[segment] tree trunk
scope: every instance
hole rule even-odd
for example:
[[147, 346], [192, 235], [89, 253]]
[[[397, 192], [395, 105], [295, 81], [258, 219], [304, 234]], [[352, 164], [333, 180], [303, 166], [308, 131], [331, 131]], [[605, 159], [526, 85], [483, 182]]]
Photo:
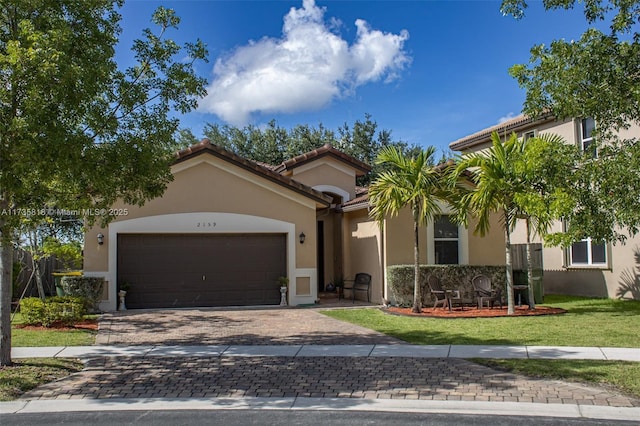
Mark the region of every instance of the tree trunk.
[[45, 302], [46, 296], [44, 289], [42, 278], [42, 274], [40, 268], [40, 261], [38, 260], [34, 260], [33, 262], [34, 278], [36, 282], [36, 286], [38, 293], [39, 297], [43, 302], [44, 300]]
[[506, 271], [506, 283], [508, 314], [511, 315], [515, 313], [514, 304], [513, 274], [512, 259], [511, 253], [510, 230], [510, 222], [506, 212], [505, 213], [505, 249]]
[[41, 245], [39, 241], [35, 230], [32, 230], [29, 234], [30, 236], [31, 250], [32, 275], [36, 282], [36, 286], [40, 300], [44, 301], [46, 297], [43, 285], [41, 272], [40, 267], [40, 260], [42, 259], [41, 248], [40, 250]]
[[416, 313], [420, 313], [422, 308], [421, 297], [420, 276], [419, 253], [419, 222], [417, 216], [417, 212], [414, 211], [414, 235], [415, 239], [414, 244], [414, 273], [415, 277], [414, 282], [414, 298], [412, 312]]
[[526, 222], [527, 241], [526, 248], [527, 274], [528, 289], [528, 293], [529, 309], [535, 310], [535, 299], [533, 277], [532, 253], [531, 250], [530, 227], [529, 220], [527, 217]]
[[11, 310], [12, 288], [12, 275], [13, 247], [11, 243], [11, 232], [5, 221], [0, 219], [0, 366], [12, 365], [11, 356]]

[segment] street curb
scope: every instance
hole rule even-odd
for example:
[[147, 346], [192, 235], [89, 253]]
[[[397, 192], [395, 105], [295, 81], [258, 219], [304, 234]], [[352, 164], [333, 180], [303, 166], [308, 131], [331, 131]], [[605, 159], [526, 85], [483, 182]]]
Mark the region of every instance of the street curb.
[[486, 415], [575, 418], [610, 420], [637, 420], [640, 416], [640, 407], [619, 407], [586, 405], [469, 401], [394, 400], [338, 398], [133, 398], [123, 399], [40, 400], [0, 402], [0, 413], [9, 414], [71, 412], [122, 411], [177, 410], [240, 410], [244, 409], [261, 410], [331, 410], [393, 412]]

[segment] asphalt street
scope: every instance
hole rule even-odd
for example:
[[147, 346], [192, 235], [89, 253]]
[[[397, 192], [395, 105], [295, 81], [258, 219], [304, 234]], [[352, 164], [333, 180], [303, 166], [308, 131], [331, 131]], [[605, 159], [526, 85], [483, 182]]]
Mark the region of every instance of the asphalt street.
[[227, 426], [270, 425], [360, 425], [410, 426], [416, 425], [437, 426], [507, 426], [511, 425], [528, 426], [591, 426], [632, 425], [636, 426], [639, 422], [566, 418], [443, 414], [384, 412], [318, 411], [264, 410], [200, 410], [154, 411], [109, 411], [29, 414], [2, 414], [2, 424], [16, 426], [50, 425], [83, 426], [89, 425], [96, 426], [126, 425], [151, 426], [223, 425]]

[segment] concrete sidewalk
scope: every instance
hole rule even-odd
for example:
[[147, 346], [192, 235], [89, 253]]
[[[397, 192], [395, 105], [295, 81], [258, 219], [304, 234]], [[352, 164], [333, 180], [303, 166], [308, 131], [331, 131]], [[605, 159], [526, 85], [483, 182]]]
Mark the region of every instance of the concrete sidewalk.
[[251, 356], [270, 357], [400, 357], [423, 358], [463, 358], [534, 359], [575, 359], [633, 361], [640, 362], [640, 348], [565, 347], [537, 346], [448, 345], [370, 344], [372, 345], [218, 345], [184, 346], [145, 345], [137, 346], [117, 346], [21, 347], [12, 348], [12, 358], [38, 358], [42, 357], [65, 358], [116, 357], [122, 356], [135, 357], [223, 357]]

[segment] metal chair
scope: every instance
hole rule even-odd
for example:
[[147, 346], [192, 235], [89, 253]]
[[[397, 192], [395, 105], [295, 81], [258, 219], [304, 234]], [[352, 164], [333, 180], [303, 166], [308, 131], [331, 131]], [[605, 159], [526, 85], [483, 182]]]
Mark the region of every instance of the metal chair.
[[344, 285], [342, 289], [342, 297], [344, 297], [344, 290], [350, 290], [352, 294], [352, 303], [355, 303], [356, 292], [366, 292], [367, 296], [367, 302], [370, 302], [370, 297], [371, 275], [367, 273], [357, 273], [354, 280], [344, 280]]

